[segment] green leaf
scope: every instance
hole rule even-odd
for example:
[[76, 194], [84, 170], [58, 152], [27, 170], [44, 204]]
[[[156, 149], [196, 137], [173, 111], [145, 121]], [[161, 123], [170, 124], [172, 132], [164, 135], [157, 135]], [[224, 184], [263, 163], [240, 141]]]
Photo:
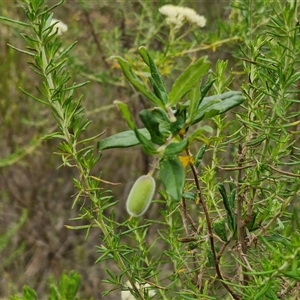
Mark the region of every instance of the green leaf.
[[50, 278], [50, 283], [49, 290], [50, 288], [49, 300], [56, 300], [60, 299], [69, 300], [74, 300], [78, 299], [76, 296], [81, 284], [81, 276], [77, 273], [75, 271], [71, 271], [69, 275], [65, 274], [65, 272], [62, 274], [58, 283], [55, 282], [53, 278]]
[[164, 156], [169, 156], [176, 155], [182, 152], [187, 147], [189, 143], [187, 139], [185, 139], [178, 142], [173, 142], [168, 145], [165, 149], [164, 154]]
[[204, 86], [205, 87], [201, 88], [201, 96], [203, 99], [206, 95], [208, 91], [209, 91], [213, 84], [216, 80], [217, 79], [211, 79], [213, 80], [208, 80]]
[[197, 112], [199, 106], [202, 99], [201, 94], [200, 88], [197, 86], [196, 86], [189, 91], [188, 96], [189, 101], [188, 112], [188, 117], [186, 122], [188, 123], [192, 120], [194, 116]]
[[218, 185], [218, 189], [222, 197], [224, 206], [226, 210], [227, 214], [228, 222], [229, 227], [232, 232], [235, 232], [236, 230], [236, 219], [233, 213], [232, 208], [230, 205], [230, 203], [228, 200], [226, 189], [222, 183], [219, 183]]
[[198, 151], [195, 157], [195, 165], [197, 169], [199, 165], [201, 161], [201, 160], [203, 157], [205, 153], [207, 145], [205, 144], [201, 146], [201, 147]]
[[147, 139], [136, 127], [135, 123], [127, 105], [124, 103], [120, 101], [114, 101], [115, 104], [117, 104], [120, 110], [123, 117], [126, 120], [128, 127], [134, 131], [137, 138], [140, 142], [143, 150], [147, 155], [150, 155], [157, 154], [157, 150], [155, 146], [152, 143], [152, 142]]
[[233, 108], [241, 104], [245, 99], [242, 94], [243, 93], [236, 92], [236, 94], [231, 97], [224, 99], [222, 102], [216, 103], [207, 109], [204, 114], [204, 119], [212, 118], [213, 116], [218, 115], [224, 113]]
[[226, 222], [224, 218], [223, 218], [219, 220], [218, 220], [213, 223], [213, 228], [216, 234], [225, 242], [227, 242], [227, 237], [226, 226]]
[[230, 207], [233, 209], [231, 210], [235, 210], [236, 204], [236, 186], [234, 182], [229, 182], [230, 192], [228, 199]]
[[23, 300], [38, 300], [37, 295], [35, 291], [29, 287], [25, 285], [23, 288]]
[[2, 16], [0, 16], [0, 20], [9, 22], [19, 25], [27, 27], [31, 26], [30, 24], [26, 23], [16, 20], [12, 19]]
[[81, 282], [81, 276], [77, 273], [73, 271], [71, 271], [69, 276], [65, 275], [67, 274], [62, 274], [60, 281], [59, 287], [60, 293], [63, 298], [63, 299], [70, 300], [74, 300], [77, 293], [79, 289]]
[[187, 67], [187, 68], [177, 79], [173, 85], [172, 89], [169, 95], [169, 99], [168, 106], [170, 107], [178, 103], [186, 93], [190, 91], [197, 83], [199, 83], [200, 79], [206, 75], [210, 67], [210, 63], [208, 61], [206, 57], [203, 57], [198, 60], [194, 63]]
[[36, 12], [40, 9], [44, 2], [44, 0], [33, 0], [28, 2], [30, 3], [30, 4], [33, 10]]
[[[191, 144], [194, 140], [198, 140], [203, 141], [203, 133], [205, 132], [211, 134], [213, 133], [213, 129], [212, 127], [208, 125], [205, 125], [195, 130], [188, 138], [188, 139]], [[207, 140], [206, 136], [205, 139]]]
[[160, 89], [157, 84], [153, 79], [154, 78], [150, 77], [150, 81], [153, 88], [153, 90], [155, 94], [164, 104], [168, 102], [168, 93], [166, 93], [160, 90]]
[[165, 189], [167, 193], [172, 199], [176, 201], [180, 201], [184, 185], [185, 179], [185, 172], [183, 167], [178, 158], [179, 157], [173, 156], [167, 156], [160, 160], [160, 176]]
[[180, 130], [184, 129], [186, 120], [186, 107], [182, 105], [176, 112], [175, 114], [176, 118], [176, 121], [171, 123], [170, 126], [171, 133], [175, 136], [177, 135]]
[[152, 142], [158, 145], [163, 145], [165, 142], [165, 138], [161, 132], [160, 133], [159, 123], [152, 111], [148, 110], [144, 110], [139, 113], [140, 118], [150, 133]]
[[158, 107], [155, 107], [152, 111], [152, 113], [155, 117], [159, 123], [159, 129], [162, 135], [166, 138], [170, 135], [170, 128], [171, 122], [167, 113], [167, 112], [162, 109]]
[[129, 128], [133, 130], [136, 128], [133, 118], [128, 107], [125, 103], [124, 103], [120, 101], [116, 100], [115, 99], [114, 104], [116, 104], [120, 110], [122, 116], [125, 120]]
[[147, 98], [155, 105], [164, 108], [164, 106], [161, 100], [155, 95], [150, 91], [147, 88], [139, 78], [135, 75], [130, 66], [128, 62], [124, 59], [118, 56], [113, 57], [116, 58], [122, 70], [124, 75], [127, 79], [133, 86], [134, 88]]
[[192, 125], [193, 124], [197, 123], [203, 119], [211, 118], [212, 117], [223, 113], [241, 104], [245, 99], [241, 92], [234, 91], [230, 91], [225, 93], [213, 96], [207, 97], [204, 98], [200, 105], [198, 112], [195, 116], [192, 121]]
[[168, 93], [166, 89], [166, 87], [158, 70], [152, 58], [147, 50], [144, 46], [140, 46], [138, 51], [141, 56], [146, 64], [149, 66], [152, 80], [151, 81], [155, 94], [162, 100], [164, 104], [167, 103], [168, 99]]
[[136, 127], [134, 130], [136, 136], [140, 142], [143, 150], [145, 154], [150, 155], [154, 155], [158, 153], [157, 149], [156, 148], [152, 143], [152, 142], [147, 139]]
[[[97, 143], [97, 147], [98, 151], [100, 151], [113, 148], [127, 148], [140, 144], [140, 142], [137, 138], [135, 132], [131, 130], [127, 131], [126, 131], [118, 133], [102, 140]], [[144, 135], [147, 139], [151, 139], [149, 131], [145, 128], [141, 128], [143, 129], [138, 129], [139, 132]]]
[[[191, 89], [188, 95], [188, 99], [190, 99], [184, 104], [188, 105], [188, 117], [186, 123], [187, 126], [189, 126], [194, 117], [197, 113], [199, 109], [199, 107], [205, 96], [215, 81], [215, 79], [207, 82], [203, 88], [195, 87]], [[212, 102], [211, 105], [213, 104]]]
[[60, 133], [62, 132], [52, 132], [54, 133], [47, 134], [42, 137], [41, 136], [41, 140], [45, 140], [54, 138], [61, 139], [65, 139], [66, 137], [62, 134]]

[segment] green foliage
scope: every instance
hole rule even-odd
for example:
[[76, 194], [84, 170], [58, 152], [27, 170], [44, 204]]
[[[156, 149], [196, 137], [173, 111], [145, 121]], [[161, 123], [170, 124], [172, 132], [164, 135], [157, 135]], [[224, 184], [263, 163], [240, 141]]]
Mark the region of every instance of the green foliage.
[[[68, 276], [64, 272], [61, 276], [60, 281], [56, 284], [53, 279], [49, 284], [49, 293], [48, 300], [76, 300], [80, 299], [76, 295], [81, 283], [81, 276], [77, 273], [72, 270]], [[18, 296], [14, 296], [10, 297], [10, 300], [38, 300], [36, 292], [28, 286], [23, 286], [23, 293], [22, 297]]]
[[69, 276], [65, 274], [62, 274], [60, 280], [58, 284], [53, 283], [55, 282], [50, 283], [50, 291], [49, 300], [57, 300], [61, 299], [70, 300], [75, 300], [79, 298], [76, 295], [79, 289], [81, 282], [81, 276], [77, 273], [73, 271], [71, 272], [70, 272]]
[[[104, 139], [100, 140], [98, 143], [98, 148], [97, 146], [98, 151], [101, 151], [106, 149], [115, 148], [125, 148], [134, 146], [140, 144], [140, 142], [133, 131], [126, 131], [119, 133]], [[142, 134], [148, 139], [150, 140], [150, 134], [146, 128], [142, 128], [144, 129], [138, 129], [138, 131]]]
[[173, 155], [171, 156], [166, 156], [161, 159], [159, 164], [160, 168], [160, 175], [161, 179], [166, 191], [173, 201], [180, 201], [185, 180], [185, 174], [184, 169], [181, 163], [177, 157], [177, 156]]
[[182, 100], [183, 96], [189, 92], [194, 86], [198, 85], [200, 81], [208, 72], [210, 67], [210, 63], [208, 62], [206, 58], [200, 58], [200, 59], [186, 68], [182, 74], [178, 77], [174, 83], [170, 92], [169, 100], [168, 105], [170, 107], [176, 104]]
[[120, 57], [115, 57], [120, 65], [125, 76], [135, 89], [148, 99], [154, 104], [160, 107], [164, 107], [162, 101], [145, 86], [142, 82], [134, 73], [131, 68], [129, 62], [124, 59]]

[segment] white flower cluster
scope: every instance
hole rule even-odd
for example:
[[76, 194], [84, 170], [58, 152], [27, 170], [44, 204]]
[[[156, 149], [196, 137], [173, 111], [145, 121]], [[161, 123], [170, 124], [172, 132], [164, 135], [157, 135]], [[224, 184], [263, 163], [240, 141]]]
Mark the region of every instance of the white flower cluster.
[[200, 27], [204, 27], [206, 25], [206, 21], [205, 17], [197, 14], [195, 10], [190, 8], [186, 7], [171, 5], [165, 5], [159, 8], [159, 12], [167, 17], [166, 20], [169, 25], [174, 24], [176, 29], [180, 28], [184, 23], [185, 20], [191, 23], [193, 23]]
[[61, 35], [68, 30], [68, 26], [66, 24], [59, 20], [53, 18], [51, 21], [50, 26], [54, 24], [55, 23], [56, 23], [53, 27], [52, 33], [56, 32], [57, 29], [57, 34], [60, 35]]
[[[135, 300], [135, 297], [131, 294], [129, 290], [127, 291], [121, 291], [121, 300]], [[152, 287], [148, 284], [143, 284], [135, 283], [136, 287], [144, 294], [146, 294], [144, 290], [147, 288]], [[155, 291], [149, 289], [148, 291], [148, 295], [149, 297], [153, 297], [156, 294]], [[129, 281], [127, 281], [125, 285], [131, 288], [133, 288], [132, 287]]]

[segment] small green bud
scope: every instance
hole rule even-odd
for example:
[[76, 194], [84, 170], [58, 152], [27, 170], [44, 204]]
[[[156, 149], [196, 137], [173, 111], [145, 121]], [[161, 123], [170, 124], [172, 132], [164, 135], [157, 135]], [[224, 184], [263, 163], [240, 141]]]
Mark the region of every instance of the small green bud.
[[145, 213], [148, 208], [150, 204], [155, 191], [156, 184], [154, 178], [151, 176], [147, 175], [143, 175], [137, 179], [132, 188], [127, 199], [126, 207], [127, 211], [130, 215], [134, 217], [138, 217]]

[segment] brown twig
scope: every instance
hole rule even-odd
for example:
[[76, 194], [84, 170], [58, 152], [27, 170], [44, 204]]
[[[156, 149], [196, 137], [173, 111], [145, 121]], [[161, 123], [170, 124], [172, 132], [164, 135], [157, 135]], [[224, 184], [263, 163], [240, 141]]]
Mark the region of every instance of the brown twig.
[[181, 210], [180, 210], [184, 227], [186, 232], [187, 236], [190, 236], [189, 228], [188, 225], [190, 225], [194, 233], [198, 232], [197, 231], [197, 230], [194, 223], [192, 219], [187, 212], [186, 206], [186, 202], [184, 197], [182, 197], [181, 204]]
[[256, 166], [254, 165], [247, 165], [249, 166], [245, 166], [231, 167], [225, 167], [217, 166], [218, 169], [224, 171], [233, 171], [242, 170]]
[[220, 251], [218, 252], [217, 257], [218, 260], [222, 257], [223, 253], [228, 245], [229, 245], [230, 241], [230, 239], [224, 244], [223, 245]]
[[269, 164], [268, 163], [268, 167], [269, 167], [273, 170], [281, 174], [286, 175], [292, 177], [300, 178], [300, 175], [298, 174], [296, 174], [280, 170], [274, 167]]
[[181, 208], [180, 212], [181, 212], [182, 219], [186, 234], [188, 236], [190, 235], [189, 232], [187, 216], [186, 206], [185, 199], [186, 198], [182, 197], [180, 208]]
[[101, 182], [111, 185], [116, 186], [122, 184], [120, 183], [116, 183], [110, 182], [94, 176], [90, 175], [88, 177], [100, 182]]
[[[188, 216], [185, 199], [183, 196], [181, 202], [180, 208], [181, 206], [181, 210], [180, 210], [183, 222], [184, 227], [187, 235], [187, 238], [176, 239], [181, 242], [186, 242], [190, 239], [194, 239], [193, 238], [190, 234], [189, 225], [188, 219], [190, 222], [195, 233], [197, 231], [192, 221], [190, 216]], [[195, 282], [198, 282], [199, 274], [199, 270], [197, 270], [198, 262], [195, 251], [191, 251], [193, 258], [193, 263], [195, 267], [195, 279], [194, 277]], [[188, 241], [191, 242], [192, 240]]]
[[[219, 262], [219, 258], [216, 253], [212, 226], [209, 215], [208, 209], [205, 202], [200, 185], [197, 171], [193, 163], [188, 164], [190, 165], [193, 175], [201, 205], [205, 215], [207, 227], [208, 229], [208, 234], [210, 243], [210, 247], [213, 254], [215, 265], [215, 269], [218, 277], [225, 288], [231, 295], [235, 300], [240, 300], [240, 297], [232, 291], [232, 290], [226, 283], [221, 273]], [[187, 151], [186, 149], [187, 155], [191, 155], [188, 149]]]

